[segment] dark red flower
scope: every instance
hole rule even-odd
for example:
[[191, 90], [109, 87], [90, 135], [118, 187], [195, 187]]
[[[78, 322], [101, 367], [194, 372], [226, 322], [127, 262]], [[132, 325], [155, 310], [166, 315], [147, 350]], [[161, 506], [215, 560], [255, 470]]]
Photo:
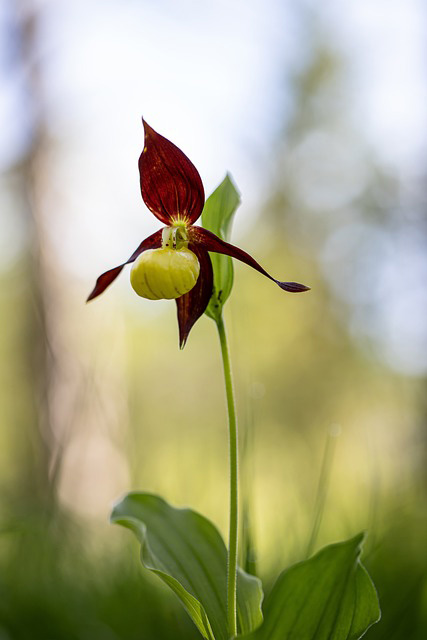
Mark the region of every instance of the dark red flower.
[[[163, 295], [156, 292], [151, 296], [136, 291], [145, 297], [154, 298], [176, 298], [179, 328], [180, 346], [184, 346], [192, 326], [205, 311], [213, 291], [213, 273], [209, 252], [215, 252], [235, 258], [247, 264], [277, 284], [281, 289], [294, 293], [306, 291], [309, 287], [293, 282], [281, 282], [272, 277], [249, 254], [235, 246], [226, 242], [208, 230], [194, 224], [201, 214], [204, 206], [204, 188], [198, 171], [184, 153], [168, 140], [156, 132], [143, 120], [145, 135], [144, 149], [139, 159], [140, 182], [142, 198], [149, 209], [166, 227], [155, 232], [144, 240], [125, 263], [107, 271], [98, 278], [95, 287], [88, 297], [88, 301], [100, 295], [118, 276], [126, 264], [133, 263], [145, 251], [159, 249], [171, 252], [186, 249], [197, 257], [201, 269], [194, 286], [184, 294], [180, 296], [179, 287], [175, 289], [176, 293]], [[150, 283], [144, 280], [142, 286], [150, 287]], [[160, 253], [151, 252], [154, 257], [160, 257]], [[164, 266], [163, 270], [161, 278], [165, 277]], [[169, 282], [168, 287], [176, 286]]]

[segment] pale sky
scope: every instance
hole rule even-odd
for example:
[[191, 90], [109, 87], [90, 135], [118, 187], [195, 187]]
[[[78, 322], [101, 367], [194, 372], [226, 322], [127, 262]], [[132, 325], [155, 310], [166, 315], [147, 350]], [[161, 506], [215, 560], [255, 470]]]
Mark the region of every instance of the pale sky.
[[[72, 274], [87, 279], [127, 258], [142, 238], [158, 226], [140, 199], [136, 160], [142, 148], [143, 132], [140, 120], [142, 114], [153, 127], [183, 149], [198, 168], [208, 195], [230, 170], [242, 194], [243, 204], [236, 221], [237, 238], [247, 224], [254, 224], [272, 163], [271, 149], [287, 104], [286, 76], [297, 67], [305, 52], [304, 32], [295, 7], [315, 11], [321, 26], [350, 62], [352, 103], [350, 114], [383, 162], [411, 180], [425, 161], [427, 133], [426, 10], [424, 0], [244, 0], [184, 1], [38, 0], [44, 14], [40, 53], [45, 75], [45, 94], [49, 125], [58, 142], [48, 164], [56, 208], [49, 231], [54, 247], [61, 237], [60, 258]], [[0, 56], [0, 77], [3, 88], [0, 97], [0, 168], [18, 160], [27, 140], [26, 116], [22, 111], [23, 78], [10, 67], [14, 37], [4, 38]], [[406, 364], [397, 348], [402, 331], [417, 353], [421, 344], [427, 347], [426, 331], [416, 319], [416, 309], [427, 304], [420, 294], [411, 293], [411, 300], [397, 296], [385, 320], [386, 358], [411, 371], [413, 355]], [[2, 192], [0, 204], [0, 260], [6, 263], [14, 258], [22, 243], [22, 233], [10, 202], [10, 193]], [[424, 272], [425, 265], [407, 264], [405, 278]], [[0, 30], [4, 28], [7, 3], [0, 10]], [[407, 304], [412, 309], [410, 322], [405, 319]], [[420, 366], [427, 369], [427, 357]]]

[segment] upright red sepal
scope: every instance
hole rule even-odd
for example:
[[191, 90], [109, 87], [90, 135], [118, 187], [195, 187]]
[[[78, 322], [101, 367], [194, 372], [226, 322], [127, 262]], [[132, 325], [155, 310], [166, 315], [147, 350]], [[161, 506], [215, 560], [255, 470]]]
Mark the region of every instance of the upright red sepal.
[[194, 223], [201, 214], [204, 204], [204, 188], [199, 174], [196, 168], [183, 152], [171, 142], [156, 132], [143, 120], [145, 135], [144, 149], [139, 159], [140, 182], [142, 198], [151, 212], [166, 225], [170, 225], [175, 219], [183, 219], [189, 224]]

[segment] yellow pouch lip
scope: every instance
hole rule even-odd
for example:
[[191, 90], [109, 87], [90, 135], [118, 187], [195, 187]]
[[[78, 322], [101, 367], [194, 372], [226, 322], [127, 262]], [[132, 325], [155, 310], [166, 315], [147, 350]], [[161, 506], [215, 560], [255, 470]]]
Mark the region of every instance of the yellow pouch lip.
[[166, 246], [159, 249], [148, 250], [142, 253], [135, 262], [131, 270], [130, 276], [131, 286], [139, 296], [152, 300], [165, 299], [176, 299], [189, 292], [195, 285], [200, 273], [200, 266], [198, 258], [192, 251], [185, 247], [174, 249]]

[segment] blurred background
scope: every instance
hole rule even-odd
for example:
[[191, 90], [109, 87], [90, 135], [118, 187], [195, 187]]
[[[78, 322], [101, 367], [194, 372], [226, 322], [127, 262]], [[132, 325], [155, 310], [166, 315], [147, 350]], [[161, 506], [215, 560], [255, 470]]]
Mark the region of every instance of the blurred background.
[[101, 298], [86, 306], [84, 302], [98, 274], [126, 260], [143, 238], [159, 226], [140, 199], [137, 162], [143, 141], [142, 117], [181, 148], [198, 167], [208, 195], [229, 170], [243, 195], [232, 237], [276, 277], [310, 284], [311, 293], [289, 296], [245, 266], [235, 263], [235, 287], [226, 309], [240, 418], [245, 562], [271, 586], [280, 567], [302, 559], [325, 544], [369, 530], [363, 559], [378, 588], [384, 619], [367, 633], [367, 638], [422, 639], [427, 633], [426, 539], [427, 301], [427, 8], [423, 0], [249, 0], [198, 2], [194, 0], [2, 0], [0, 7], [0, 354], [0, 639], [87, 640], [194, 638], [199, 636], [172, 595], [139, 566], [137, 545], [126, 531], [107, 523], [112, 503], [129, 488], [158, 492], [173, 504], [191, 506], [212, 519], [227, 537], [227, 427], [220, 357], [214, 322], [205, 316], [195, 326], [184, 351], [179, 351], [175, 304], [142, 300], [133, 294], [125, 272]]

